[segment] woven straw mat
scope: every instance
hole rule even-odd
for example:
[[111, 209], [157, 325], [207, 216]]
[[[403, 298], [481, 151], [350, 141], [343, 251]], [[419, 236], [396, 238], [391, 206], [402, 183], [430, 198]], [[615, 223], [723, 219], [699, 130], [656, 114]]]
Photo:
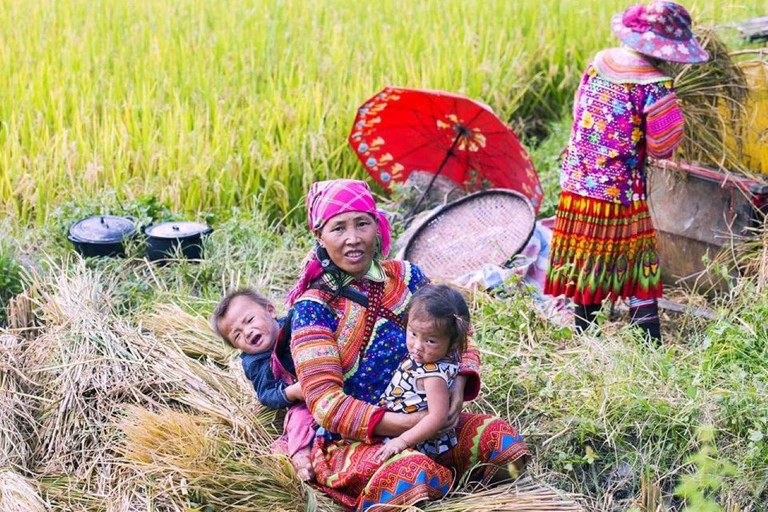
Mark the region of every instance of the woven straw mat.
[[446, 205], [426, 220], [412, 236], [404, 250], [404, 259], [415, 263], [431, 278], [451, 280], [478, 270], [485, 264], [504, 265], [525, 246], [535, 226], [535, 215], [532, 205], [524, 196], [510, 190], [490, 189], [467, 196]]

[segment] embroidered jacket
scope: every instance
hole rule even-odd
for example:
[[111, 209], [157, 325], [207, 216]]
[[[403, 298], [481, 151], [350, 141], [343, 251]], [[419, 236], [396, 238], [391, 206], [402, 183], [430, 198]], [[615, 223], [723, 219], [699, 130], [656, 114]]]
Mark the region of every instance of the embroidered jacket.
[[647, 156], [661, 159], [670, 157], [683, 137], [684, 120], [672, 87], [672, 79], [662, 73], [639, 54], [625, 48], [617, 48], [599, 52], [583, 76], [574, 101], [574, 122], [562, 165], [561, 184], [563, 190], [596, 199], [627, 205], [632, 201], [645, 198], [645, 162]]
[[[297, 373], [308, 408], [319, 425], [328, 431], [349, 438], [372, 442], [374, 428], [387, 410], [377, 405], [396, 368], [407, 352], [404, 329], [391, 319], [379, 316], [373, 326], [368, 344], [364, 346], [366, 326], [366, 308], [351, 299], [339, 297], [327, 304], [328, 292], [310, 288], [294, 305], [292, 320], [292, 351]], [[403, 323], [405, 309], [412, 295], [427, 279], [417, 267], [407, 262], [390, 260], [374, 266], [360, 281], [352, 281], [349, 285], [372, 299], [376, 290], [380, 290], [381, 306], [390, 310]], [[469, 376], [465, 389], [465, 400], [474, 399], [479, 391], [479, 351], [471, 342], [461, 361], [460, 374]]]

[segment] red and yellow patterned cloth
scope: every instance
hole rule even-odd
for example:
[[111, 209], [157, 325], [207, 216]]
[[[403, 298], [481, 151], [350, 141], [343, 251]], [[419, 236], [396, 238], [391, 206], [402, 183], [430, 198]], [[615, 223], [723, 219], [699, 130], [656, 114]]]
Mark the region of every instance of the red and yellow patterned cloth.
[[628, 206], [598, 200], [563, 192], [558, 205], [550, 252], [550, 263], [544, 293], [555, 296], [563, 294], [581, 305], [599, 304], [605, 299], [615, 300], [619, 298], [635, 297], [639, 299], [661, 298], [662, 292], [656, 235], [646, 201], [641, 200], [635, 201]]

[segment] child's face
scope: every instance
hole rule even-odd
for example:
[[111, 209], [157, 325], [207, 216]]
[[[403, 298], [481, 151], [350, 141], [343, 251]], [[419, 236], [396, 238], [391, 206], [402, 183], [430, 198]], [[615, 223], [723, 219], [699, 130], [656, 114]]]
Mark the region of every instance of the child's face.
[[443, 332], [436, 330], [433, 321], [416, 318], [409, 318], [406, 333], [406, 343], [409, 354], [415, 362], [420, 364], [429, 363], [434, 363], [445, 357], [450, 348], [451, 342], [450, 338]]
[[279, 331], [279, 326], [275, 318], [274, 307], [270, 305], [265, 308], [246, 296], [237, 296], [231, 302], [225, 315], [220, 318], [218, 324], [219, 331], [234, 347], [248, 354], [256, 354], [265, 352], [271, 349], [277, 339]]

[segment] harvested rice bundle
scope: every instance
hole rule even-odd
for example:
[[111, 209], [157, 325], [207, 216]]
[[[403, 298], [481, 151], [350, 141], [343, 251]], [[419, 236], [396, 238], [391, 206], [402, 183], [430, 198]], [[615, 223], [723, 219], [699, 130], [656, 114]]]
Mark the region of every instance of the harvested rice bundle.
[[423, 508], [425, 512], [437, 511], [444, 512], [580, 512], [584, 510], [576, 501], [544, 484], [539, 483], [527, 476], [509, 484], [499, 485], [478, 491], [452, 493], [442, 500], [430, 502]]
[[263, 448], [238, 440], [229, 427], [212, 418], [182, 413], [169, 409], [159, 409], [155, 412], [136, 407], [128, 407], [120, 427], [126, 437], [119, 448], [126, 464], [133, 468], [144, 482], [151, 493], [158, 495], [172, 495], [175, 502], [182, 506], [203, 508], [207, 505], [232, 511], [273, 510], [306, 511], [309, 491], [295, 476], [291, 465], [285, 458], [267, 455]]
[[259, 405], [252, 390], [247, 388], [240, 368], [222, 368], [215, 363], [195, 360], [185, 356], [180, 350], [172, 346], [155, 346], [155, 354], [148, 363], [152, 374], [167, 382], [176, 382], [180, 389], [171, 397], [175, 406], [184, 405], [181, 409], [198, 414], [204, 414], [220, 422], [233, 427], [233, 431], [250, 443], [265, 449], [274, 440], [274, 431], [268, 428], [275, 418], [275, 412]]
[[222, 365], [226, 365], [233, 354], [233, 350], [225, 345], [213, 332], [207, 320], [202, 316], [190, 314], [176, 304], [158, 304], [152, 313], [146, 316], [143, 320], [144, 326], [152, 330], [159, 339], [175, 345], [186, 355], [193, 358], [209, 358]]
[[32, 483], [21, 475], [7, 468], [0, 468], [0, 510], [3, 512], [48, 512], [49, 510], [45, 503], [39, 495], [38, 491]]
[[717, 36], [714, 30], [709, 28], [699, 28], [695, 31], [697, 38], [710, 56], [709, 62], [695, 65], [676, 65], [665, 62], [662, 66], [670, 74], [675, 77], [674, 83], [676, 92], [681, 101], [686, 121], [686, 133], [680, 150], [686, 159], [716, 166], [724, 171], [733, 170], [749, 172], [740, 157], [727, 142], [727, 133], [738, 138], [741, 131], [749, 89], [744, 72], [732, 58], [727, 47]]
[[12, 466], [26, 468], [29, 454], [28, 438], [34, 435], [35, 421], [30, 413], [34, 408], [34, 399], [26, 391], [23, 384], [29, 384], [30, 380], [24, 376], [22, 365], [23, 347], [20, 339], [10, 334], [5, 334], [0, 330], [0, 467]]
[[[115, 284], [99, 272], [88, 269], [82, 261], [66, 270], [53, 267], [46, 277], [35, 276], [38, 293], [38, 305], [44, 324], [40, 336], [32, 342], [25, 355], [28, 375], [39, 383], [42, 405], [39, 419], [40, 441], [36, 449], [37, 470], [46, 475], [68, 474], [76, 478], [99, 473], [93, 469], [109, 456], [109, 445], [103, 441], [110, 439], [113, 419], [124, 403], [146, 403], [154, 400], [160, 390], [169, 388], [169, 384], [152, 375], [146, 363], [147, 352], [137, 330], [123, 325], [113, 312], [110, 305], [115, 302]], [[98, 486], [109, 485], [103, 481]]]

